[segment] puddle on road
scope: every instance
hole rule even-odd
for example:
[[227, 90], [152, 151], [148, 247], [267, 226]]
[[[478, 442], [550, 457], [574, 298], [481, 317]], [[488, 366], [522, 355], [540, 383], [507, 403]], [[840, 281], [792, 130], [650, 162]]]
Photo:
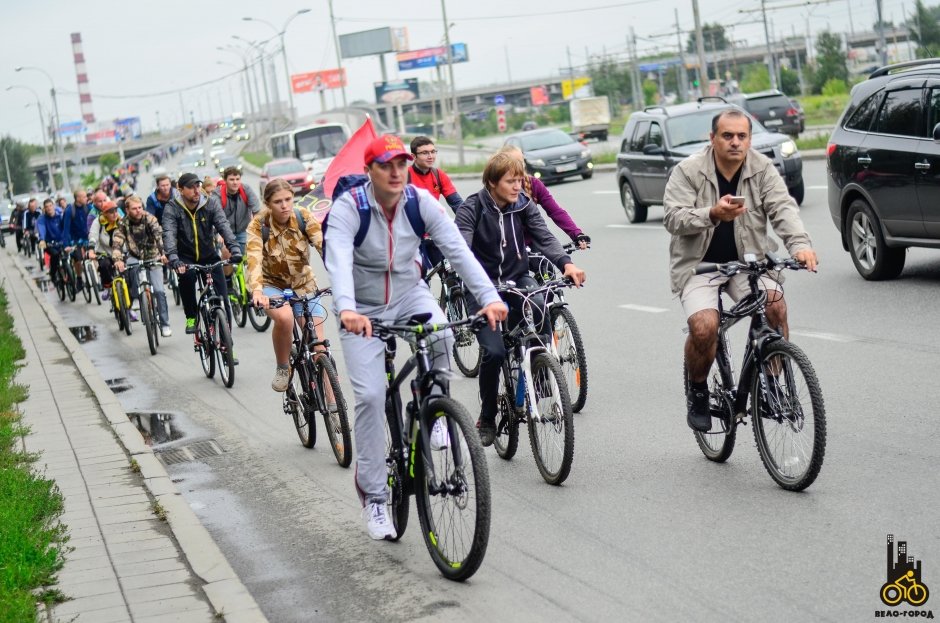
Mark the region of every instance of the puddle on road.
[[127, 391], [133, 387], [125, 377], [118, 377], [120, 378], [106, 379], [105, 382], [114, 393], [117, 394]]
[[154, 446], [179, 440], [186, 436], [185, 432], [178, 427], [174, 421], [174, 414], [163, 412], [128, 412], [128, 418], [139, 430], [148, 446]]
[[91, 325], [82, 325], [76, 326], [69, 327], [69, 329], [80, 343], [84, 344], [85, 343], [96, 340], [98, 336], [98, 331], [97, 326]]
[[48, 292], [54, 289], [50, 278], [46, 277], [38, 277], [34, 279], [35, 283], [39, 290], [43, 292]]

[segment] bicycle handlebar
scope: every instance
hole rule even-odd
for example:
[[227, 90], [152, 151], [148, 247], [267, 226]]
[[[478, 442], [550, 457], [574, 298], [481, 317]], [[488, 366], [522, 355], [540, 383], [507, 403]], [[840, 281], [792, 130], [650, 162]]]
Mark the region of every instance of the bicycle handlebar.
[[269, 297], [268, 309], [276, 309], [288, 304], [299, 303], [306, 303], [325, 295], [331, 295], [332, 291], [331, 287], [319, 289], [314, 292], [304, 295], [298, 295], [292, 292], [290, 296], [278, 297]]
[[564, 278], [547, 281], [540, 285], [536, 284], [527, 286], [519, 287], [513, 282], [508, 282], [500, 283], [496, 285], [497, 292], [509, 292], [526, 296], [550, 290], [558, 289], [562, 287], [573, 287], [574, 283], [569, 277], [562, 277]]
[[206, 273], [210, 272], [216, 268], [231, 265], [231, 260], [221, 260], [212, 264], [200, 265], [202, 264], [191, 264], [181, 263], [180, 265], [184, 266], [188, 270], [193, 270], [193, 271]]
[[385, 340], [396, 335], [409, 336], [435, 333], [446, 329], [469, 325], [475, 331], [487, 326], [488, 321], [485, 316], [475, 315], [469, 318], [465, 318], [458, 321], [441, 323], [432, 323], [426, 322], [422, 323], [398, 325], [394, 324], [388, 324], [376, 319], [370, 319], [372, 326], [372, 333], [374, 337]]
[[755, 260], [745, 262], [735, 261], [724, 263], [700, 263], [693, 270], [693, 274], [698, 275], [715, 272], [719, 272], [723, 275], [730, 276], [743, 272], [747, 274], [760, 275], [773, 270], [789, 269], [794, 270], [805, 270], [805, 265], [792, 258], [781, 258], [767, 252], [765, 260]]

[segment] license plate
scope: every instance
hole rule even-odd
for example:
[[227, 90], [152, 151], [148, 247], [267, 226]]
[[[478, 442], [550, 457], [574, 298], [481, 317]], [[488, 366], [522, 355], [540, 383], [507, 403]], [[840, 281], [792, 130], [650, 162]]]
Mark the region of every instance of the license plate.
[[766, 121], [764, 125], [769, 126], [778, 126], [783, 124], [783, 120], [781, 119], [771, 119]]
[[560, 165], [556, 167], [556, 171], [560, 173], [564, 172], [575, 171], [578, 167], [577, 163], [570, 163], [568, 164]]

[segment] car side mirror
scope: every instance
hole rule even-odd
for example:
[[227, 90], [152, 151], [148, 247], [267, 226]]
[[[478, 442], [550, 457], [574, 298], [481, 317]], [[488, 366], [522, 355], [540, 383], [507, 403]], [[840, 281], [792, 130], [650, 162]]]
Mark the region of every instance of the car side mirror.
[[933, 129], [932, 136], [934, 141], [940, 141], [940, 123], [936, 124]]
[[664, 153], [663, 147], [655, 144], [648, 144], [643, 147], [643, 151], [644, 155], [660, 155]]

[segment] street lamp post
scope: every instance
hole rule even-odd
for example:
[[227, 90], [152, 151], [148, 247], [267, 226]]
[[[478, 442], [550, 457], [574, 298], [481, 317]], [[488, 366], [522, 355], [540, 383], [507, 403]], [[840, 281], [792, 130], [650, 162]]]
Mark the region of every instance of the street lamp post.
[[[336, 30], [336, 21], [333, 6], [333, 0], [328, 0], [328, 4], [330, 16], [332, 33], [337, 61], [337, 66], [341, 76], [343, 73], [341, 51], [338, 36]], [[350, 120], [347, 103], [345, 80], [341, 82], [341, 91], [344, 115], [347, 127], [350, 125]], [[335, 97], [334, 104], [335, 106]]]
[[243, 21], [254, 21], [263, 23], [271, 27], [279, 37], [284, 68], [290, 109], [290, 117], [292, 124], [296, 124], [296, 113], [293, 99], [292, 88], [284, 38], [287, 27], [291, 21], [300, 15], [311, 12], [311, 9], [301, 9], [289, 17], [285, 22], [279, 32], [274, 25], [267, 21], [262, 19], [249, 17], [243, 17]]
[[24, 70], [32, 70], [37, 71], [45, 75], [48, 79], [51, 86], [51, 94], [53, 103], [55, 119], [54, 123], [53, 140], [54, 146], [57, 150], [60, 166], [62, 170], [64, 183], [67, 189], [71, 189], [71, 182], [65, 160], [63, 148], [61, 144], [61, 137], [58, 136], [58, 130], [61, 124], [61, 119], [58, 112], [56, 89], [52, 77], [44, 70], [40, 68], [32, 66], [19, 66], [15, 68], [16, 73]]
[[[258, 120], [257, 118], [258, 112], [255, 107], [255, 100], [253, 99], [247, 59], [241, 48], [231, 44], [225, 47], [218, 46], [217, 50], [230, 52], [238, 55], [241, 59], [243, 63], [243, 102], [247, 105], [247, 109], [250, 114], [249, 118], [252, 125], [252, 135], [258, 135]], [[260, 110], [260, 101], [258, 107]]]
[[446, 50], [446, 54], [453, 105], [454, 123], [459, 165], [463, 166], [465, 163], [462, 131], [461, 118], [454, 76], [452, 53], [449, 29], [449, 23], [447, 19], [446, 8], [446, 0], [441, 0], [441, 4], [444, 23], [444, 30]]
[[31, 88], [21, 85], [13, 85], [6, 88], [7, 92], [13, 89], [21, 89], [26, 90], [33, 94], [36, 101], [36, 106], [38, 113], [42, 132], [44, 153], [46, 161], [50, 187], [54, 195], [57, 191], [48, 147], [48, 142], [45, 124], [39, 97], [37, 93]]
[[258, 53], [257, 61], [252, 66], [252, 73], [254, 77], [256, 92], [258, 92], [259, 108], [260, 110], [260, 91], [257, 86], [258, 82], [258, 74], [257, 70], [260, 66], [260, 70], [262, 77], [262, 83], [264, 88], [265, 102], [267, 109], [267, 113], [271, 126], [271, 130], [272, 134], [274, 130], [274, 120], [272, 114], [272, 105], [269, 92], [267, 80], [264, 74], [264, 67], [263, 63], [264, 51], [264, 42], [256, 42], [245, 39], [237, 35], [232, 35], [233, 38], [247, 44], [249, 51], [254, 50]]

